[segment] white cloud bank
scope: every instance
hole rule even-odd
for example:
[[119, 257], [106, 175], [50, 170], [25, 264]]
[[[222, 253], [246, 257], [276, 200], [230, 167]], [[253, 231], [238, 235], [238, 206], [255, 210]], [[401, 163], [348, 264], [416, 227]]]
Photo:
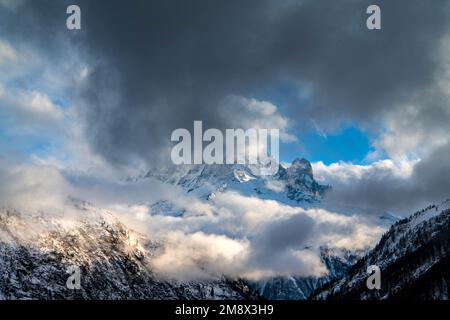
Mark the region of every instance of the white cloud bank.
[[[68, 206], [67, 197], [86, 197], [113, 213], [128, 226], [163, 244], [163, 249], [152, 260], [152, 269], [162, 277], [185, 279], [195, 279], [221, 275], [245, 277], [254, 279], [278, 275], [321, 276], [327, 272], [319, 257], [319, 246], [323, 245], [351, 249], [361, 249], [374, 244], [383, 230], [365, 224], [357, 216], [344, 216], [321, 209], [305, 209], [284, 205], [272, 200], [263, 200], [253, 197], [246, 197], [234, 192], [226, 192], [217, 195], [214, 201], [200, 201], [176, 188], [161, 185], [148, 179], [137, 182], [82, 181], [72, 178], [68, 179], [60, 171], [50, 166], [16, 165], [0, 166], [2, 183], [0, 190], [0, 206], [12, 207], [23, 212], [36, 212], [63, 217], [66, 221], [75, 210]], [[187, 212], [183, 217], [152, 215], [148, 205], [158, 199], [176, 199], [175, 204]], [[83, 212], [83, 218], [89, 218], [89, 214]]]
[[381, 160], [365, 165], [357, 165], [343, 162], [326, 165], [321, 162], [314, 163], [313, 167], [316, 178], [323, 183], [330, 184], [333, 188], [326, 196], [323, 205], [327, 208], [332, 208], [341, 212], [351, 213], [360, 215], [377, 217], [388, 212], [400, 215], [407, 216], [419, 209], [434, 203], [439, 203], [450, 197], [450, 193], [447, 187], [450, 176], [450, 149], [448, 145], [444, 145], [422, 159]]

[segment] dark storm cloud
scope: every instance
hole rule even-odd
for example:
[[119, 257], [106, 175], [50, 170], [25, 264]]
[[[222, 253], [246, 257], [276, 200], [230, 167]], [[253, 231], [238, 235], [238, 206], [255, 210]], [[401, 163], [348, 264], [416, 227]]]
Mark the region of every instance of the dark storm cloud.
[[[168, 144], [171, 131], [179, 127], [191, 128], [193, 120], [203, 120], [206, 127], [233, 127], [232, 123], [217, 110], [228, 95], [257, 96], [279, 84], [287, 82], [299, 87], [307, 86], [311, 89], [308, 107], [300, 108], [301, 101], [293, 101], [288, 112], [302, 127], [312, 117], [320, 124], [336, 125], [340, 121], [376, 121], [389, 110], [400, 107], [432, 84], [440, 65], [436, 53], [441, 40], [448, 30], [448, 1], [335, 1], [270, 1], [266, 0], [228, 1], [117, 1], [81, 1], [76, 1], [82, 8], [82, 32], [71, 33], [65, 30], [65, 7], [68, 1], [30, 1], [24, 4], [19, 24], [9, 25], [20, 37], [38, 38], [41, 49], [52, 48], [67, 40], [72, 40], [81, 54], [92, 66], [92, 73], [80, 92], [83, 102], [80, 110], [90, 142], [105, 158], [115, 163], [129, 163], [133, 158], [150, 159]], [[366, 27], [366, 7], [374, 3], [380, 4], [382, 11], [382, 31], [369, 31]], [[37, 26], [27, 34], [24, 29], [27, 25]]]
[[[261, 50], [268, 44], [263, 35], [271, 30], [263, 23], [267, 19], [268, 3], [264, 1], [232, 1], [222, 2], [200, 1], [138, 1], [125, 7], [122, 1], [111, 1], [105, 10], [100, 9], [97, 2], [88, 4], [85, 9], [88, 15], [95, 13], [95, 20], [86, 22], [87, 41], [86, 46], [91, 55], [104, 61], [95, 69], [83, 95], [87, 99], [84, 112], [94, 144], [108, 158], [118, 162], [125, 160], [130, 156], [138, 156], [153, 160], [153, 155], [168, 144], [171, 131], [177, 127], [191, 128], [194, 120], [203, 120], [205, 127], [233, 127], [216, 111], [228, 94], [247, 94], [264, 83], [260, 83], [259, 76], [267, 74], [270, 67], [265, 67], [267, 50]], [[104, 98], [111, 92], [118, 93], [113, 100]]]
[[[96, 2], [85, 9], [88, 15], [95, 13], [96, 21], [87, 21], [87, 47], [96, 55], [106, 58], [106, 65], [95, 70], [89, 90], [86, 117], [97, 147], [110, 158], [133, 154], [149, 156], [155, 146], [167, 141], [171, 130], [178, 127], [191, 127], [193, 120], [202, 119], [208, 127], [234, 126], [221, 117], [217, 110], [225, 96], [230, 94], [251, 95], [283, 81], [292, 81], [299, 85], [312, 84], [311, 106], [307, 111], [294, 106], [289, 113], [302, 121], [308, 116], [318, 117], [319, 121], [335, 123], [336, 116], [346, 121], [376, 117], [400, 103], [409, 100], [415, 92], [429, 87], [438, 65], [435, 59], [436, 47], [447, 28], [446, 2], [436, 2], [431, 6], [423, 1], [388, 1], [381, 3], [383, 27], [382, 32], [369, 32], [365, 26], [367, 1], [309, 1], [287, 2], [284, 6], [274, 1], [237, 1], [217, 2], [205, 1], [183, 2], [176, 1], [150, 2], [125, 6], [119, 0], [101, 9]], [[104, 98], [104, 90], [121, 93], [112, 103]], [[117, 72], [118, 83], [110, 84], [110, 78]]]
[[[347, 212], [349, 208], [357, 209], [359, 213], [378, 216], [387, 212], [391, 212], [406, 216], [431, 204], [439, 204], [450, 197], [449, 183], [450, 179], [450, 144], [446, 144], [433, 152], [415, 165], [410, 175], [403, 176], [396, 173], [392, 167], [386, 166], [374, 166], [360, 174], [344, 180], [332, 174], [325, 180], [333, 185], [333, 191], [327, 194], [325, 204], [332, 209], [340, 208]], [[346, 172], [346, 168], [342, 167], [339, 173]]]
[[[448, 2], [440, 1], [431, 3], [423, 1], [309, 1], [286, 16], [281, 25], [283, 31], [278, 33], [277, 46], [280, 61], [290, 70], [295, 69], [294, 77], [311, 83], [313, 93], [310, 114], [322, 121], [335, 123], [337, 119], [345, 121], [359, 120], [368, 121], [378, 121], [380, 116], [394, 108], [415, 98], [418, 92], [423, 93], [435, 82], [434, 78], [441, 65], [436, 55], [442, 38], [448, 32], [449, 12]], [[368, 31], [365, 27], [365, 8], [374, 2], [381, 7], [382, 23], [382, 31]]]
[[257, 237], [252, 240], [252, 253], [249, 261], [264, 268], [274, 268], [278, 270], [282, 273], [289, 273], [289, 270], [303, 270], [303, 267], [299, 269], [299, 259], [292, 254], [291, 250], [303, 250], [315, 223], [313, 219], [303, 214], [298, 214], [283, 220], [275, 221], [268, 225], [259, 232]]

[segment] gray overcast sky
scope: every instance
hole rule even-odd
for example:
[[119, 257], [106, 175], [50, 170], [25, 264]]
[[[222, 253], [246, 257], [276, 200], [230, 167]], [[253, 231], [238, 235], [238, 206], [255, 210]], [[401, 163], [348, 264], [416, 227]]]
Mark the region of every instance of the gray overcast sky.
[[[444, 0], [425, 1], [417, 0], [375, 1], [356, 0], [334, 1], [328, 0], [270, 1], [266, 0], [226, 1], [118, 1], [75, 1], [82, 8], [82, 31], [70, 32], [65, 29], [65, 8], [73, 1], [27, 1], [13, 2], [2, 0], [0, 12], [0, 37], [14, 46], [24, 45], [57, 64], [63, 64], [69, 55], [87, 63], [90, 71], [82, 85], [74, 87], [77, 119], [91, 148], [112, 165], [131, 165], [137, 158], [152, 162], [167, 149], [169, 133], [175, 128], [191, 127], [194, 120], [203, 120], [205, 127], [235, 127], [239, 107], [230, 106], [230, 112], [222, 112], [230, 96], [238, 96], [251, 99], [287, 83], [298, 90], [299, 98], [283, 108], [283, 116], [288, 117], [297, 130], [310, 131], [311, 119], [327, 133], [349, 122], [372, 134], [377, 151], [393, 158], [418, 157], [422, 160], [408, 180], [400, 180], [387, 174], [366, 177], [354, 182], [355, 188], [340, 196], [372, 205], [421, 198], [432, 200], [444, 197], [449, 189], [450, 162], [439, 160], [450, 158], [449, 142], [448, 67], [449, 2]], [[366, 27], [366, 7], [376, 3], [382, 8], [382, 31], [369, 31]], [[241, 123], [254, 121], [255, 114], [242, 112]], [[27, 86], [27, 80], [7, 85]]]

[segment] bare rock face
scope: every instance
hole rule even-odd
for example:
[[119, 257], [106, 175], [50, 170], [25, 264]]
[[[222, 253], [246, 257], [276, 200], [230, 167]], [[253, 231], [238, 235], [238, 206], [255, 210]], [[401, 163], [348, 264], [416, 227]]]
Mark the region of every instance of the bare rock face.
[[314, 179], [312, 165], [308, 160], [303, 158], [294, 160], [291, 166], [280, 173], [280, 180], [285, 182], [287, 191], [287, 197], [298, 202], [314, 202], [320, 199], [331, 186], [321, 185]]
[[[292, 165], [285, 169], [280, 163], [278, 172], [270, 176], [260, 176], [254, 173], [256, 170], [252, 166], [240, 164], [228, 165], [190, 165], [170, 166], [166, 168], [158, 168], [147, 173], [146, 178], [153, 178], [166, 183], [179, 186], [189, 193], [193, 193], [203, 198], [209, 199], [213, 198], [215, 193], [231, 190], [236, 191], [242, 194], [255, 196], [266, 199], [271, 199], [292, 205], [318, 203], [324, 195], [331, 187], [327, 185], [321, 185], [314, 179], [312, 166], [310, 162], [302, 157], [293, 161]], [[271, 184], [277, 184], [280, 190], [275, 191], [267, 186]]]

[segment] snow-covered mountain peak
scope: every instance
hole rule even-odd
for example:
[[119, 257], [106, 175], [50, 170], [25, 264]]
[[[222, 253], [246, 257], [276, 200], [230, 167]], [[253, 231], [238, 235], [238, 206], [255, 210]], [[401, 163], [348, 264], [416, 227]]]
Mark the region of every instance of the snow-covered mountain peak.
[[264, 199], [270, 199], [294, 205], [301, 203], [305, 204], [309, 204], [318, 202], [329, 187], [321, 185], [314, 179], [311, 163], [305, 159], [296, 159], [290, 167], [286, 168], [280, 165], [278, 172], [270, 176], [260, 176], [254, 172], [259, 170], [253, 166], [240, 164], [226, 165], [215, 164], [211, 165], [188, 165], [172, 166], [161, 169], [150, 170], [146, 177], [149, 178], [155, 178], [165, 183], [182, 187], [186, 192], [195, 194], [204, 199], [212, 199], [217, 192], [224, 192], [231, 190], [249, 196], [254, 195]]
[[299, 175], [304, 174], [312, 176], [313, 175], [313, 171], [311, 163], [307, 160], [303, 158], [298, 158], [293, 161], [291, 166], [286, 170], [292, 174], [294, 174]]
[[245, 170], [238, 169], [234, 169], [233, 171], [234, 177], [238, 182], [244, 183], [254, 179], [256, 179], [256, 177], [250, 174]]

